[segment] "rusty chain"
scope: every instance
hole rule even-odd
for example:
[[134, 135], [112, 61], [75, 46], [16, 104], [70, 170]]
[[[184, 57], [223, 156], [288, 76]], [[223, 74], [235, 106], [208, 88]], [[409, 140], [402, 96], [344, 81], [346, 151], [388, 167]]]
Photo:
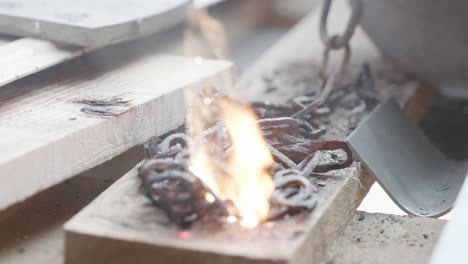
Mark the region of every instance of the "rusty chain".
[[[325, 47], [322, 58], [319, 75], [322, 80], [322, 94], [314, 101], [299, 112], [295, 113], [293, 117], [299, 117], [307, 114], [323, 104], [327, 100], [328, 96], [336, 85], [339, 82], [343, 80], [346, 74], [348, 65], [349, 65], [351, 56], [351, 49], [349, 42], [360, 22], [362, 11], [362, 0], [356, 0], [352, 1], [352, 12], [345, 31], [340, 35], [336, 35], [329, 36], [327, 26], [328, 16], [330, 11], [332, 0], [324, 0], [321, 15], [319, 28], [320, 30], [320, 35], [322, 42]], [[339, 50], [344, 49], [344, 52], [340, 68], [338, 74], [330, 73], [328, 69], [330, 53], [333, 50]]]
[[360, 22], [362, 14], [362, 0], [356, 0], [352, 1], [352, 8], [351, 15], [344, 32], [340, 35], [335, 34], [330, 36], [328, 32], [327, 22], [330, 11], [332, 0], [325, 0], [322, 9], [319, 28], [321, 40], [325, 47], [323, 55], [320, 73], [322, 79], [327, 81], [328, 75], [327, 69], [328, 67], [329, 55], [332, 50], [337, 50], [344, 49], [344, 52], [341, 66], [337, 78], [341, 79], [345, 76], [346, 69], [350, 61], [351, 53], [351, 49], [349, 43], [356, 29]]
[[332, 0], [324, 0], [324, 4], [322, 8], [320, 23], [320, 36], [322, 41], [324, 45], [330, 49], [337, 50], [346, 47], [349, 43], [350, 40], [353, 35], [356, 28], [359, 25], [362, 13], [362, 6], [363, 8], [362, 0], [356, 0], [352, 1], [352, 12], [346, 28], [342, 35], [335, 35], [329, 36], [328, 32], [327, 25], [328, 16], [330, 11]]

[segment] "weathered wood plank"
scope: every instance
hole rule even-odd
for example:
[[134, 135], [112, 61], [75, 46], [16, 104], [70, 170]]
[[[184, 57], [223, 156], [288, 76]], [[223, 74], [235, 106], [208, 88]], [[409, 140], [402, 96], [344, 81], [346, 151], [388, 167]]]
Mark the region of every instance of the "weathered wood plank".
[[21, 38], [13, 40], [2, 42], [0, 46], [0, 67], [2, 70], [0, 74], [0, 86], [7, 84], [24, 77], [48, 68], [79, 56], [92, 50], [68, 45], [57, 45], [45, 40], [26, 38]]
[[[319, 189], [317, 208], [305, 219], [291, 219], [278, 224], [276, 228], [283, 233], [279, 236], [274, 230], [267, 232], [266, 238], [258, 237], [247, 232], [244, 238], [234, 241], [227, 235], [201, 233], [195, 232], [187, 242], [177, 239], [177, 230], [158, 225], [157, 220], [162, 215], [153, 208], [144, 207], [145, 198], [139, 192], [135, 171], [131, 171], [75, 217], [66, 226], [66, 263], [85, 263], [95, 261], [104, 261], [109, 258], [119, 261], [136, 261], [142, 263], [150, 263], [156, 261], [179, 263], [189, 262], [194, 263], [318, 263], [323, 260], [329, 247], [354, 214], [357, 207], [373, 181], [358, 165], [339, 173], [343, 177], [329, 178], [325, 187]], [[317, 14], [313, 14], [294, 29], [281, 41], [264, 55], [241, 79], [240, 90], [243, 96], [252, 100], [267, 99], [273, 101], [283, 101], [303, 93], [303, 86], [289, 86], [270, 93], [263, 77], [270, 74], [276, 69], [288, 63], [303, 62], [319, 65], [322, 49], [317, 33], [318, 18]], [[358, 31], [352, 42], [354, 54], [350, 70], [355, 71], [360, 67], [362, 62], [367, 61], [378, 71], [383, 67], [378, 52], [362, 32]], [[416, 81], [394, 85], [378, 79], [377, 88], [385, 94], [395, 96], [403, 106], [425, 89]], [[346, 3], [336, 3], [333, 19], [338, 19], [332, 28], [340, 28], [345, 23]], [[341, 134], [338, 138], [344, 138], [346, 134]], [[271, 239], [270, 235], [276, 235], [276, 239]], [[334, 59], [334, 66], [340, 64]], [[356, 179], [360, 179], [361, 187]], [[297, 236], [291, 236], [296, 232]]]
[[[230, 63], [207, 61], [200, 64], [190, 59], [171, 56], [153, 55], [126, 61], [112, 58], [104, 62], [97, 60], [99, 56], [90, 56], [55, 69], [36, 77], [21, 80], [0, 90], [0, 192], [2, 196], [0, 203], [0, 210], [50, 186], [102, 163], [138, 144], [143, 143], [153, 136], [167, 131], [182, 123], [184, 118], [183, 92], [185, 88], [194, 88], [222, 81], [221, 75], [230, 67]], [[81, 112], [86, 105], [76, 102], [82, 100], [111, 100], [118, 97], [130, 102], [111, 107], [115, 116], [105, 117]]]
[[[62, 225], [103, 191], [137, 164], [142, 159], [143, 149], [139, 146], [88, 171], [81, 173], [66, 181], [54, 186], [31, 197], [24, 202], [15, 205], [0, 213], [0, 263], [15, 263], [22, 264], [37, 263], [58, 264], [63, 263], [64, 241], [65, 233], [62, 229]], [[235, 51], [240, 49], [239, 45], [249, 36], [265, 29], [257, 26], [264, 23], [265, 12], [258, 1], [245, 0], [228, 1], [214, 8], [210, 13], [222, 22], [229, 33], [229, 46]], [[119, 54], [129, 53], [133, 56], [152, 53], [183, 55], [183, 27], [179, 26], [146, 39], [139, 40], [129, 45], [120, 45], [114, 53]], [[248, 16], [240, 22], [237, 18], [241, 15]], [[149, 51], [141, 46], [152, 46]], [[149, 42], [149, 45], [141, 45], [142, 41]], [[106, 47], [104, 51], [116, 48]], [[11, 39], [4, 40], [9, 43]], [[252, 60], [256, 59], [255, 55]]]
[[131, 2], [121, 1], [99, 2], [83, 0], [78, 3], [46, 0], [40, 2], [24, 1], [19, 0], [9, 7], [0, 9], [0, 32], [11, 35], [45, 39], [58, 43], [66, 43], [71, 45], [87, 47], [101, 47], [121, 42], [133, 40], [153, 34], [183, 21], [186, 14], [192, 6], [192, 0], [147, 1]]
[[[313, 232], [317, 235], [321, 234], [314, 226], [327, 227], [322, 221], [328, 221], [333, 219], [321, 219], [317, 217], [305, 217], [293, 218], [275, 223], [272, 227], [267, 227], [251, 232], [233, 227], [220, 232], [206, 232], [206, 230], [191, 230], [191, 238], [184, 240], [178, 238], [179, 229], [162, 224], [165, 220], [164, 214], [149, 206], [147, 198], [141, 193], [140, 182], [137, 176], [137, 167], [120, 179], [65, 225], [66, 234], [65, 257], [66, 263], [85, 263], [102, 262], [112, 258], [115, 263], [128, 263], [134, 261], [140, 263], [168, 262], [175, 263], [232, 263], [310, 263], [310, 257], [305, 254], [304, 250], [310, 251], [308, 233]], [[327, 200], [340, 202], [352, 206], [345, 200], [352, 192], [359, 197], [359, 188], [352, 188], [346, 187], [342, 194], [333, 194], [329, 197], [325, 198], [328, 191], [336, 186], [342, 185], [343, 181], [336, 181], [319, 191], [321, 204], [315, 210], [324, 210], [324, 205], [329, 204]], [[343, 217], [341, 212], [333, 212], [335, 218]], [[315, 247], [313, 251], [321, 249]]]
[[62, 229], [62, 225], [103, 191], [119, 178], [135, 166], [143, 158], [144, 154], [142, 147], [135, 147], [111, 160], [68, 180], [37, 194], [23, 202], [15, 205], [2, 212], [0, 216], [0, 263], [28, 264], [32, 263], [45, 264], [63, 264], [64, 238], [64, 233]]

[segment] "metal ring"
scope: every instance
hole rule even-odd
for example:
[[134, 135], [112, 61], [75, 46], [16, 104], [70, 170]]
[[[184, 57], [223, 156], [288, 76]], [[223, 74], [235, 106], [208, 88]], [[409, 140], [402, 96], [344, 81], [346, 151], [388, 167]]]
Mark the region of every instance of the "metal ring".
[[[342, 80], [346, 74], [347, 68], [349, 64], [351, 55], [351, 49], [348, 43], [344, 47], [344, 53], [342, 61], [340, 68], [340, 70], [337, 77], [338, 80]], [[329, 54], [332, 49], [331, 47], [327, 46], [326, 47], [323, 54], [321, 67], [320, 68], [320, 76], [323, 80], [327, 80], [329, 73], [328, 75]], [[331, 37], [332, 40], [339, 37], [339, 36], [335, 35]]]
[[361, 16], [362, 12], [362, 0], [356, 0], [352, 1], [352, 12], [346, 28], [343, 34], [335, 37], [329, 37], [327, 27], [327, 22], [328, 16], [330, 9], [332, 0], [324, 0], [324, 4], [322, 10], [320, 24], [320, 35], [321, 39], [325, 46], [331, 49], [341, 49], [347, 45], [360, 21]]

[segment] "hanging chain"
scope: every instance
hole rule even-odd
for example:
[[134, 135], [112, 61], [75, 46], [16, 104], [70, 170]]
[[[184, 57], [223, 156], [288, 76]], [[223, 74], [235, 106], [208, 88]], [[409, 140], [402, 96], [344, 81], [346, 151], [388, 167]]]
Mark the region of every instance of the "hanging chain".
[[[339, 82], [344, 78], [350, 61], [351, 53], [349, 42], [360, 22], [362, 11], [362, 0], [356, 0], [352, 1], [352, 12], [346, 28], [342, 35], [336, 35], [328, 36], [327, 21], [331, 6], [332, 0], [325, 0], [321, 14], [320, 23], [320, 36], [325, 48], [320, 69], [320, 77], [323, 81], [321, 94], [317, 99], [300, 111], [294, 114], [293, 117], [297, 118], [305, 115], [309, 113], [326, 102], [328, 96], [332, 91], [337, 82]], [[332, 50], [339, 50], [344, 48], [344, 52], [340, 68], [338, 74], [332, 74], [328, 73], [329, 55]]]
[[352, 12], [346, 28], [342, 35], [334, 35], [330, 37], [328, 34], [327, 25], [328, 16], [330, 11], [332, 0], [324, 0], [324, 4], [322, 9], [320, 23], [320, 35], [321, 39], [325, 46], [329, 47], [331, 49], [337, 50], [342, 48], [348, 45], [350, 40], [353, 35], [356, 28], [360, 22], [362, 11], [362, 7], [363, 5], [361, 0], [352, 1]]
[[344, 49], [344, 52], [342, 62], [340, 69], [338, 73], [338, 79], [342, 79], [344, 76], [351, 57], [351, 51], [350, 47], [349, 42], [355, 31], [360, 22], [362, 11], [362, 0], [356, 0], [352, 1], [352, 10], [351, 15], [346, 28], [344, 32], [340, 35], [336, 35], [329, 36], [327, 26], [328, 16], [329, 16], [332, 0], [324, 0], [320, 21], [320, 36], [325, 48], [322, 61], [321, 71], [320, 73], [322, 78], [326, 80], [328, 76], [327, 69], [328, 65], [329, 55], [332, 50], [337, 50]]

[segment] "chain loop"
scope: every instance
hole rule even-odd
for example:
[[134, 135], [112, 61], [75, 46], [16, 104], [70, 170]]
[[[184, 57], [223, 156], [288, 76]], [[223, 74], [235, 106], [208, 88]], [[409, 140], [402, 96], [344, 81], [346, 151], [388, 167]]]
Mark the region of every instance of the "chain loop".
[[352, 12], [346, 28], [342, 35], [335, 35], [329, 38], [327, 27], [327, 23], [328, 15], [330, 11], [332, 0], [324, 0], [321, 16], [320, 23], [320, 36], [322, 41], [327, 48], [336, 50], [343, 48], [348, 45], [351, 38], [356, 28], [360, 22], [362, 11], [362, 0], [356, 0], [352, 1]]
[[[327, 30], [326, 24], [331, 5], [332, 0], [324, 0], [324, 3], [321, 15], [320, 26], [320, 33], [321, 39], [325, 47], [319, 74], [322, 81], [322, 91], [320, 97], [318, 98], [300, 111], [293, 115], [293, 117], [298, 117], [306, 114], [315, 109], [327, 101], [328, 96], [332, 91], [337, 82], [341, 82], [345, 77], [348, 65], [349, 65], [351, 54], [351, 50], [349, 42], [356, 28], [360, 21], [362, 10], [362, 0], [353, 0], [353, 6], [352, 13], [345, 32], [341, 35], [335, 35], [329, 36]], [[338, 50], [340, 49], [344, 49], [344, 53], [339, 71], [337, 75], [328, 72], [329, 56], [331, 50]]]
[[[351, 53], [351, 49], [349, 44], [344, 45], [344, 52], [340, 68], [337, 76], [336, 76], [338, 81], [342, 80], [345, 77], [348, 66], [350, 61]], [[327, 45], [323, 53], [322, 62], [320, 69], [320, 78], [322, 78], [322, 80], [327, 80], [329, 76], [330, 75], [328, 71], [329, 57], [330, 51], [333, 49]], [[340, 36], [335, 35], [330, 38], [332, 40], [339, 37]]]

